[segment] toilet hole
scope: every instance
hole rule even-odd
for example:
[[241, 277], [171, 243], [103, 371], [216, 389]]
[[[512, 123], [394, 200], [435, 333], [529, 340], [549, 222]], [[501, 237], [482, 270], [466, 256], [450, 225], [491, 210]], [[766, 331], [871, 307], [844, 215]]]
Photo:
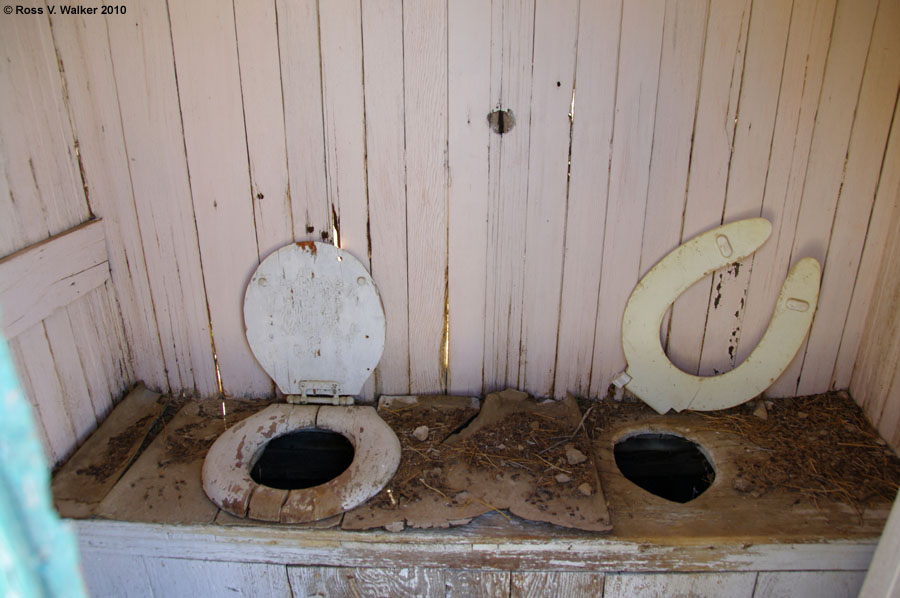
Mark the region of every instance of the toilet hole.
[[627, 437], [617, 442], [614, 448], [615, 461], [622, 474], [629, 480], [646, 491], [670, 501], [681, 503], [686, 503], [698, 497], [711, 485], [715, 478], [715, 470], [705, 454], [697, 444], [677, 435], [660, 433], [643, 433]]
[[252, 479], [259, 484], [274, 488], [288, 490], [310, 488], [327, 482], [337, 477], [347, 469], [353, 460], [354, 448], [345, 436], [331, 431], [318, 429], [308, 429], [289, 433], [273, 439], [267, 443], [250, 473]]

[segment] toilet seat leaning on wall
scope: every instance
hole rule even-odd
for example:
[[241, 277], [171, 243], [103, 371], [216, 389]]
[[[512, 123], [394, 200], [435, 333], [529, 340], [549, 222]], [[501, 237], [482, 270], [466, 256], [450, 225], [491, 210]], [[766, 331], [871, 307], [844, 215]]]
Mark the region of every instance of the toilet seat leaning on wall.
[[669, 253], [641, 279], [630, 296], [623, 315], [622, 339], [627, 365], [626, 388], [660, 413], [688, 409], [704, 411], [724, 409], [738, 405], [762, 393], [785, 371], [800, 348], [811, 324], [818, 298], [821, 270], [818, 261], [812, 258], [801, 259], [790, 271], [783, 285], [770, 323], [761, 341], [745, 361], [732, 370], [720, 375], [706, 377], [689, 374], [676, 367], [665, 354], [660, 339], [660, 325], [670, 305], [693, 284], [718, 269], [752, 254], [767, 240], [771, 232], [771, 224], [765, 218], [751, 218], [730, 223], [698, 235]]

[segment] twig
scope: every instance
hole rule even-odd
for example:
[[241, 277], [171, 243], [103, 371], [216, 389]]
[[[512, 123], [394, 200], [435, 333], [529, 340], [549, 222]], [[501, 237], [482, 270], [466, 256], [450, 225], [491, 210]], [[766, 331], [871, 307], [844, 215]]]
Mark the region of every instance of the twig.
[[423, 478], [419, 478], [420, 482], [429, 489], [435, 492], [441, 496], [446, 500], [450, 501], [451, 499], [445, 494], [436, 488], [428, 484]]

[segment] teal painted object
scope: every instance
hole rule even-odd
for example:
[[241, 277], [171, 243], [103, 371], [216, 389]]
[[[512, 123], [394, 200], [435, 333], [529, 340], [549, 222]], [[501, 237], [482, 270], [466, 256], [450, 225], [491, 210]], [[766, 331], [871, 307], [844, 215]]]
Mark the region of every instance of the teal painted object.
[[29, 598], [36, 597], [85, 597], [86, 592], [79, 568], [77, 546], [74, 533], [61, 520], [53, 508], [50, 487], [50, 473], [35, 429], [32, 409], [18, 383], [6, 342], [0, 337], [0, 596]]

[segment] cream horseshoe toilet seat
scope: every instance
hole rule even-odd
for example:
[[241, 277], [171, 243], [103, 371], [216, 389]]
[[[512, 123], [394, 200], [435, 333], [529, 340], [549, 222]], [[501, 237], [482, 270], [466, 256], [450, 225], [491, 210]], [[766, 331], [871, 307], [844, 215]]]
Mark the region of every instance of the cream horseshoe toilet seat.
[[[361, 504], [379, 492], [394, 475], [400, 461], [400, 444], [395, 434], [371, 406], [353, 406], [353, 395], [358, 394], [380, 359], [384, 347], [385, 321], [382, 305], [374, 283], [364, 266], [349, 253], [325, 243], [297, 243], [281, 248], [262, 261], [248, 284], [243, 304], [247, 339], [254, 356], [286, 396], [287, 404], [273, 404], [228, 429], [214, 442], [204, 461], [202, 473], [203, 489], [213, 502], [234, 516], [287, 523], [309, 522], [333, 516]], [[281, 489], [254, 482], [250, 472], [269, 440], [303, 430], [326, 430], [343, 435], [355, 449], [350, 467], [331, 480], [310, 488]]]
[[668, 307], [690, 286], [715, 270], [750, 255], [766, 241], [771, 232], [771, 224], [764, 218], [752, 218], [723, 225], [693, 238], [668, 254], [643, 277], [633, 291], [624, 311], [622, 333], [623, 347], [628, 366], [625, 373], [631, 378], [624, 386], [660, 413], [673, 409], [712, 410], [729, 408], [753, 398], [769, 387], [786, 369], [801, 346], [811, 324], [819, 293], [820, 265], [814, 258], [802, 258], [790, 271], [782, 287], [772, 319], [761, 341], [745, 361], [729, 372], [715, 376], [705, 377], [688, 374], [673, 365], [663, 351], [660, 339], [660, 326]]

